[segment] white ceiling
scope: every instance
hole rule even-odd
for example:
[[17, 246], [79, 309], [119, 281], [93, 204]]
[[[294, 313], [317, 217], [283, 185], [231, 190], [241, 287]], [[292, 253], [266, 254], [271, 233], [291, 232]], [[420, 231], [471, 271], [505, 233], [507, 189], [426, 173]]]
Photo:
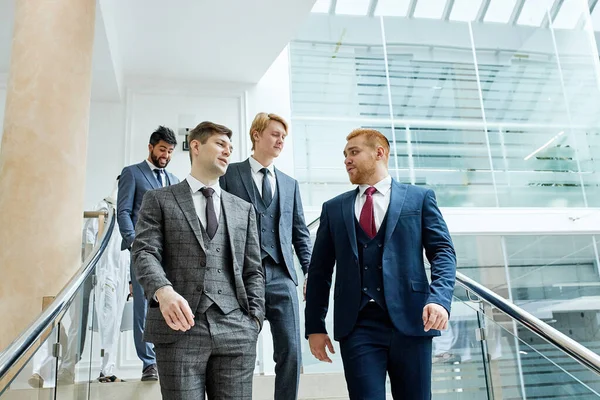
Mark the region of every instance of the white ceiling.
[[[93, 60], [92, 98], [96, 100], [118, 100], [128, 80], [143, 79], [158, 80], [162, 79], [199, 82], [218, 82], [256, 83], [293, 37], [296, 31], [308, 16], [315, 0], [282, 1], [278, 0], [180, 0], [169, 2], [162, 0], [98, 0]], [[13, 27], [15, 0], [0, 0], [0, 87], [4, 84], [8, 70]]]

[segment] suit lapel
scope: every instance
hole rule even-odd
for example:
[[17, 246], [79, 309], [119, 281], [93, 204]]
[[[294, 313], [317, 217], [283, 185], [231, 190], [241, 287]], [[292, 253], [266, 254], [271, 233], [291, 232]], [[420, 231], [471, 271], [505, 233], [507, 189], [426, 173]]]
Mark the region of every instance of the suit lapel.
[[206, 253], [200, 225], [200, 222], [194, 206], [190, 187], [186, 180], [178, 184], [172, 185], [172, 190], [175, 198], [186, 218], [204, 252]]
[[252, 176], [250, 163], [248, 159], [238, 167], [238, 171], [240, 175], [241, 180], [248, 194], [249, 198], [254, 205], [257, 201], [256, 196], [256, 192], [254, 189], [254, 181]]
[[342, 211], [343, 219], [346, 224], [346, 228], [354, 255], [356, 258], [358, 257], [357, 242], [355, 224], [355, 204], [356, 196], [358, 192], [358, 187], [356, 190], [349, 193], [342, 201]]
[[[278, 193], [279, 205], [278, 203], [280, 215], [282, 215], [284, 210], [283, 211], [283, 206], [287, 197], [288, 191], [287, 177], [281, 173], [275, 168], [274, 169], [276, 181], [276, 189]], [[273, 197], [275, 194], [273, 192]]]
[[155, 175], [151, 169], [148, 165], [146, 161], [144, 161], [139, 164], [138, 163], [138, 167], [146, 178], [152, 187], [154, 189], [158, 189], [159, 187], [158, 181]]
[[234, 218], [233, 217], [236, 211], [236, 205], [231, 195], [227, 192], [221, 190], [221, 196], [223, 219], [227, 227], [228, 237], [230, 245], [234, 269], [238, 265], [236, 261], [236, 254], [233, 237], [233, 233], [237, 231], [239, 227], [235, 226], [233, 223]]
[[390, 202], [388, 207], [387, 218], [388, 218], [387, 222], [385, 235], [385, 239], [384, 243], [387, 243], [391, 238], [391, 236], [394, 231], [396, 226], [406, 197], [407, 189], [407, 185], [401, 185], [392, 179]]

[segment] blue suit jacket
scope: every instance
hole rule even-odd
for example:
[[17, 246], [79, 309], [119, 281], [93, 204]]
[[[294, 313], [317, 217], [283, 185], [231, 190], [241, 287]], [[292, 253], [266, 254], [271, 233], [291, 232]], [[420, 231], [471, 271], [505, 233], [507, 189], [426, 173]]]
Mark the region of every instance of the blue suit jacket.
[[[297, 286], [298, 282], [293, 260], [292, 245], [295, 250], [304, 273], [307, 272], [311, 256], [311, 246], [310, 235], [305, 222], [298, 182], [294, 179], [275, 168], [276, 183], [279, 196], [279, 208], [280, 212], [279, 229], [279, 237], [285, 264], [293, 281]], [[248, 159], [242, 162], [229, 165], [226, 174], [220, 178], [220, 185], [222, 189], [254, 205], [256, 211], [257, 198], [258, 192], [253, 180], [250, 163]]]
[[[120, 232], [123, 239], [121, 246], [122, 250], [130, 248], [135, 238], [135, 226], [144, 195], [148, 190], [161, 188], [155, 174], [144, 160], [140, 163], [128, 166], [123, 169], [120, 176], [118, 184], [117, 207], [117, 215]], [[179, 183], [179, 179], [175, 176], [165, 170], [168, 181], [168, 185]]]
[[[387, 216], [382, 265], [385, 300], [391, 320], [397, 330], [408, 336], [438, 336], [440, 331], [425, 332], [422, 317], [423, 307], [429, 303], [441, 304], [449, 313], [455, 280], [456, 262], [455, 252], [447, 227], [437, 206], [434, 192], [429, 189], [399, 183], [392, 179], [391, 195]], [[333, 269], [337, 265], [334, 295], [334, 338], [339, 341], [351, 332], [357, 320], [361, 298], [361, 279], [355, 227], [355, 201], [358, 189], [337, 196], [323, 205], [321, 217], [309, 270], [305, 311], [306, 335], [314, 333], [326, 333], [325, 320], [328, 308]], [[431, 284], [428, 283], [423, 260], [423, 248], [431, 265]]]

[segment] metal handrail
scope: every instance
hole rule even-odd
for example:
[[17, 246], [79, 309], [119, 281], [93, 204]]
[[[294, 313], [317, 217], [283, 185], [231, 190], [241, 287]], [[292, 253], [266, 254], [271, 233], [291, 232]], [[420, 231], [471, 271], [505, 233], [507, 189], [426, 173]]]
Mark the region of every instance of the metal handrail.
[[[456, 282], [467, 290], [496, 308], [501, 312], [524, 326], [532, 332], [571, 357], [572, 358], [597, 374], [600, 374], [600, 356], [579, 343], [539, 319], [531, 314], [495, 293], [491, 290], [457, 271], [456, 274]], [[319, 223], [319, 217], [308, 224], [309, 230]]]
[[[64, 314], [71, 303], [77, 292], [96, 267], [108, 244], [116, 222], [115, 210], [111, 207], [108, 211], [108, 228], [105, 229], [99, 243], [85, 260], [82, 266], [77, 272], [69, 281], [50, 304], [33, 323], [0, 354], [0, 382], [4, 379], [16, 363], [20, 361], [28, 351], [32, 349], [48, 328], [54, 325], [57, 320]], [[6, 387], [1, 387], [0, 392], [1, 394]], [[41, 344], [34, 348], [39, 348]]]
[[503, 313], [524, 326], [538, 336], [565, 353], [569, 356], [597, 374], [600, 374], [600, 356], [574, 340], [539, 319], [531, 314], [500, 296], [484, 286], [471, 279], [458, 271], [456, 274], [456, 282], [466, 289], [493, 306]]

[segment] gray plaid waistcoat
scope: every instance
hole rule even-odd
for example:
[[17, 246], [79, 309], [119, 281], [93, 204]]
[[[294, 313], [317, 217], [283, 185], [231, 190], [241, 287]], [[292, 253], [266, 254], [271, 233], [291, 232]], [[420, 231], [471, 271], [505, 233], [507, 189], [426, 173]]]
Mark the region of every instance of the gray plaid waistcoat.
[[223, 313], [226, 314], [241, 307], [240, 306], [236, 296], [235, 283], [233, 272], [233, 262], [226, 224], [223, 218], [223, 211], [221, 211], [218, 228], [213, 239], [209, 239], [208, 235], [204, 227], [200, 224], [206, 252], [206, 268], [204, 276], [204, 286], [202, 295], [198, 306], [197, 313], [204, 313], [211, 305], [216, 304]]

